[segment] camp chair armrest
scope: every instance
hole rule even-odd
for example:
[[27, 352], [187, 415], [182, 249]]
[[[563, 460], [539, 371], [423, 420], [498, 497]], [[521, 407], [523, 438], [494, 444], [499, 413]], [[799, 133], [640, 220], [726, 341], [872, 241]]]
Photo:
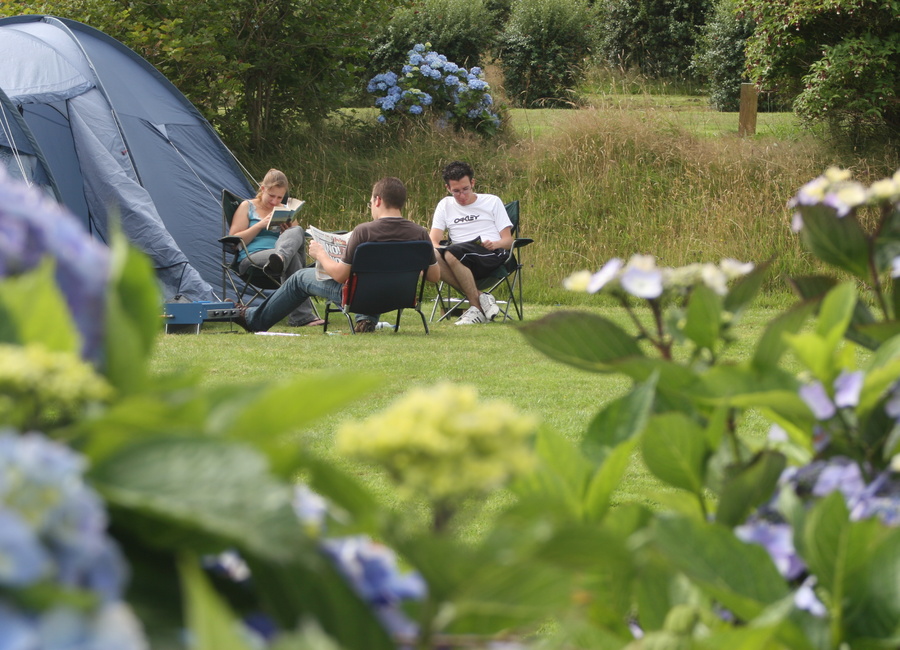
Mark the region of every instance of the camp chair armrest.
[[530, 238], [515, 238], [513, 244], [512, 249], [510, 250], [515, 250], [521, 248], [535, 242]]
[[246, 245], [240, 236], [233, 235], [223, 236], [217, 240], [222, 244], [223, 249], [226, 253], [235, 254], [242, 250], [247, 251]]

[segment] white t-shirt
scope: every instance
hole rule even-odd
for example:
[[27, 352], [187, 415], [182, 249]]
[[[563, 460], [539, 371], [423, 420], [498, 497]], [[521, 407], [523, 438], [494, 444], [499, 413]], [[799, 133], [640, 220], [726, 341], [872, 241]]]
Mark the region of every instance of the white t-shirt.
[[439, 202], [434, 213], [432, 228], [448, 232], [451, 242], [458, 243], [471, 241], [479, 237], [483, 240], [496, 241], [500, 239], [500, 231], [512, 225], [503, 203], [499, 197], [489, 194], [477, 194], [476, 200], [470, 205], [462, 206], [451, 196], [446, 197]]

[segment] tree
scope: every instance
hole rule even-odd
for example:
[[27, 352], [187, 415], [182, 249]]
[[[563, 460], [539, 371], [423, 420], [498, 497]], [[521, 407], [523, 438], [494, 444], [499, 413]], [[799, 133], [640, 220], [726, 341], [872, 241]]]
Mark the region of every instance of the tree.
[[227, 133], [232, 142], [245, 144], [254, 150], [275, 139], [298, 118], [309, 123], [316, 123], [341, 104], [345, 94], [363, 82], [360, 75], [369, 45], [367, 39], [370, 25], [386, 12], [387, 0], [363, 0], [351, 3], [326, 0], [224, 0], [214, 3], [190, 3], [179, 0], [140, 3], [129, 0], [48, 0], [35, 3], [21, 0], [1, 0], [0, 14], [47, 13], [84, 22], [125, 43], [153, 64], [189, 98], [221, 132]]
[[740, 6], [745, 15], [753, 19], [757, 26], [747, 45], [748, 66], [751, 77], [762, 89], [783, 91], [794, 98], [794, 110], [809, 122], [825, 122], [835, 130], [858, 138], [880, 134], [886, 130], [896, 135], [900, 129], [900, 13], [896, 0], [802, 0], [789, 2], [785, 0], [742, 0]]
[[610, 65], [637, 69], [643, 74], [654, 77], [680, 77], [689, 75], [691, 71], [691, 57], [698, 34], [712, 8], [712, 0], [602, 0], [596, 4], [600, 13], [602, 27], [599, 48], [601, 55]]

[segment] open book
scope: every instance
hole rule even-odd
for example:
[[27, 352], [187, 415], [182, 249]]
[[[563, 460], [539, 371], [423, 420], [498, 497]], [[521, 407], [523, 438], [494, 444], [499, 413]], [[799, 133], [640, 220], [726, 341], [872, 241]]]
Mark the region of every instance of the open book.
[[290, 222], [296, 222], [298, 218], [298, 214], [306, 201], [290, 198], [287, 203], [287, 207], [274, 209], [268, 226], [268, 230], [273, 231], [280, 231], [283, 224]]
[[[313, 238], [318, 243], [323, 247], [331, 258], [338, 261], [342, 260], [348, 244], [351, 233], [349, 232], [340, 234], [336, 233], [323, 231], [312, 226], [308, 226], [307, 231]], [[317, 259], [316, 264], [316, 280], [322, 280], [331, 279], [331, 276], [326, 273], [322, 268], [321, 264]]]

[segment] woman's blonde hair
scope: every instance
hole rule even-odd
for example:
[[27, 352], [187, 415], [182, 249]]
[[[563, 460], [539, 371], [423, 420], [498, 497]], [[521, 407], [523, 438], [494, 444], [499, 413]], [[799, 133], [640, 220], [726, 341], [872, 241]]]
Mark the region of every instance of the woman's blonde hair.
[[289, 183], [285, 174], [279, 170], [273, 168], [268, 171], [261, 182], [259, 190], [257, 194], [257, 198], [261, 198], [264, 190], [264, 188], [270, 188], [274, 187], [283, 188], [287, 194], [289, 187]]

